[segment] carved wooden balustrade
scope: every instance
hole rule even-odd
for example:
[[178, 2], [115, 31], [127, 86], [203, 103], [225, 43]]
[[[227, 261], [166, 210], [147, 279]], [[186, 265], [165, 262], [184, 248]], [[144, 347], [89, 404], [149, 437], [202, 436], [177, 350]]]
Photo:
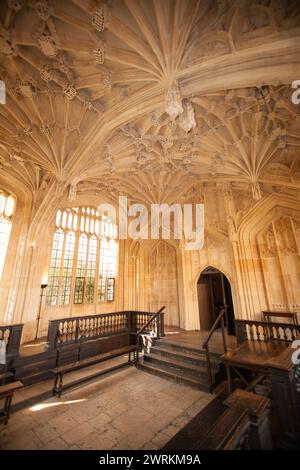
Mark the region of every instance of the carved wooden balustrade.
[[294, 341], [300, 334], [300, 325], [291, 324], [287, 323], [279, 323], [250, 320], [235, 320], [236, 333], [237, 337], [237, 342], [240, 343], [246, 340], [266, 341], [265, 342], [274, 340], [279, 341], [283, 341], [287, 343]]
[[19, 350], [20, 346], [23, 327], [23, 324], [18, 324], [14, 325], [8, 325], [0, 326], [0, 340], [4, 341], [6, 345], [6, 354], [9, 356], [14, 356], [19, 354]]
[[[49, 348], [53, 348], [59, 345], [71, 344], [76, 342], [128, 333], [128, 335], [136, 333], [154, 314], [153, 312], [129, 311], [123, 311], [104, 314], [81, 316], [69, 318], [65, 318], [49, 321], [48, 335], [47, 342]], [[147, 332], [154, 331], [156, 336], [160, 337], [164, 335], [164, 322], [163, 316], [154, 320], [148, 325]]]
[[6, 364], [0, 364], [0, 373], [4, 372], [7, 369], [12, 368], [14, 360], [19, 354], [19, 352], [23, 327], [23, 324], [17, 324], [15, 325], [8, 325], [0, 326], [0, 340], [4, 341], [6, 346]]
[[[137, 311], [128, 312], [132, 315], [132, 324], [133, 332], [135, 333], [145, 326], [154, 315], [154, 312]], [[155, 336], [159, 337], [164, 336], [164, 312], [161, 312], [161, 315], [158, 316], [151, 321], [144, 330], [144, 334], [145, 333], [155, 332]]]

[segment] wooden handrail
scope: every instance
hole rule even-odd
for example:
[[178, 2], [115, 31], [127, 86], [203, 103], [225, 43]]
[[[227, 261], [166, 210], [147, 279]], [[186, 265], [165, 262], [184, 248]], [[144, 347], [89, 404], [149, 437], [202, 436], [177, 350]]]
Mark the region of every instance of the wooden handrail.
[[205, 349], [206, 354], [207, 368], [208, 375], [210, 386], [210, 390], [212, 390], [213, 384], [213, 379], [211, 365], [209, 347], [209, 342], [213, 334], [217, 328], [220, 322], [221, 322], [222, 335], [224, 352], [225, 354], [227, 351], [227, 346], [225, 332], [224, 322], [225, 312], [225, 308], [223, 308], [212, 326], [206, 339], [202, 344], [202, 348]]
[[136, 352], [135, 363], [137, 366], [139, 359], [139, 340], [140, 336], [152, 322], [161, 314], [165, 308], [165, 306], [162, 306], [160, 310], [153, 315], [152, 316], [136, 333]]
[[149, 325], [158, 315], [162, 313], [162, 312], [165, 308], [165, 306], [163, 306], [159, 311], [152, 315], [152, 317], [138, 330], [136, 334], [139, 335], [146, 329]]
[[208, 335], [205, 341], [203, 342], [202, 347], [205, 348], [206, 348], [206, 346], [209, 342], [211, 337], [216, 329], [221, 319], [221, 317], [223, 317], [225, 313], [225, 309], [223, 308], [218, 316], [210, 330]]

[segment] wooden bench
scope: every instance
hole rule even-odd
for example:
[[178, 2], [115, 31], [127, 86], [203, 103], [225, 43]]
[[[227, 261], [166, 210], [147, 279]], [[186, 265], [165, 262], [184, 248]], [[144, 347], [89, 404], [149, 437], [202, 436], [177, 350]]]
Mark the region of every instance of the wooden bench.
[[10, 371], [5, 371], [7, 372], [0, 373], [0, 385], [4, 385], [4, 381], [8, 379], [13, 379], [14, 375], [14, 373]]
[[297, 312], [290, 312], [270, 311], [262, 311], [263, 319], [265, 321], [270, 322], [272, 321], [272, 317], [287, 319], [291, 319], [294, 324], [298, 326]]
[[4, 399], [5, 400], [4, 407], [0, 414], [0, 419], [3, 420], [5, 425], [7, 424], [9, 419], [10, 413], [10, 409], [13, 396], [15, 390], [16, 390], [23, 387], [23, 383], [21, 381], [17, 381], [4, 385], [0, 386], [0, 399]]
[[[54, 386], [52, 391], [54, 396], [55, 395], [61, 396], [63, 390], [79, 385], [84, 382], [101, 376], [125, 366], [132, 364], [135, 360], [136, 346], [132, 345], [116, 349], [109, 352], [74, 362], [65, 365], [59, 366], [51, 370], [55, 375]], [[101, 370], [80, 378], [71, 381], [63, 385], [63, 376], [68, 373], [106, 361], [118, 357], [123, 356], [128, 354], [128, 362], [116, 365], [107, 369]], [[131, 357], [132, 352], [134, 356], [133, 361]]]

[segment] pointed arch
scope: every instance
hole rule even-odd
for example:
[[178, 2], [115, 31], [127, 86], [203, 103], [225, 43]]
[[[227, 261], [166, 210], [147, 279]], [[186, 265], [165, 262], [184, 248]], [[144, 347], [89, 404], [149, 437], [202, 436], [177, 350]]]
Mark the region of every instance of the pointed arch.
[[201, 271], [197, 281], [198, 306], [199, 310], [200, 330], [209, 330], [212, 326], [220, 312], [222, 308], [225, 308], [225, 324], [228, 334], [235, 334], [234, 321], [234, 314], [233, 299], [230, 280], [223, 271], [209, 264], [201, 270]]
[[[276, 309], [287, 310], [299, 309], [300, 301], [300, 290], [297, 286], [300, 275], [299, 264], [300, 256], [298, 236], [292, 221], [296, 221], [300, 228], [300, 216], [299, 201], [292, 197], [284, 194], [273, 193], [256, 204], [243, 219], [238, 231], [239, 245], [238, 257], [236, 261], [236, 266], [243, 316], [250, 319], [259, 318], [262, 310], [272, 310]], [[291, 253], [285, 253], [281, 246], [282, 230], [275, 226], [280, 219], [288, 219], [291, 226], [286, 228], [294, 241], [294, 248]], [[273, 248], [269, 247], [272, 238]], [[267, 249], [265, 244], [269, 245]]]

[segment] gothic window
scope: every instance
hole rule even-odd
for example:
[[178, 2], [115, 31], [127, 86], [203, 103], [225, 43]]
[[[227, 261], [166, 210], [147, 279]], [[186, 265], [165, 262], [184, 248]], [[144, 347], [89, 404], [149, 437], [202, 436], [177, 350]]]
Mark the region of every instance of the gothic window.
[[115, 297], [115, 281], [117, 273], [118, 257], [118, 243], [116, 239], [117, 228], [115, 224], [105, 217], [101, 217], [93, 207], [58, 210], [56, 216], [56, 230], [54, 234], [50, 264], [46, 302], [48, 306], [63, 305], [68, 305], [71, 301], [75, 304], [92, 304], [96, 302], [100, 303], [114, 301]]
[[0, 190], [0, 280], [2, 276], [8, 245], [12, 226], [12, 220], [15, 207], [15, 197], [6, 194]]

